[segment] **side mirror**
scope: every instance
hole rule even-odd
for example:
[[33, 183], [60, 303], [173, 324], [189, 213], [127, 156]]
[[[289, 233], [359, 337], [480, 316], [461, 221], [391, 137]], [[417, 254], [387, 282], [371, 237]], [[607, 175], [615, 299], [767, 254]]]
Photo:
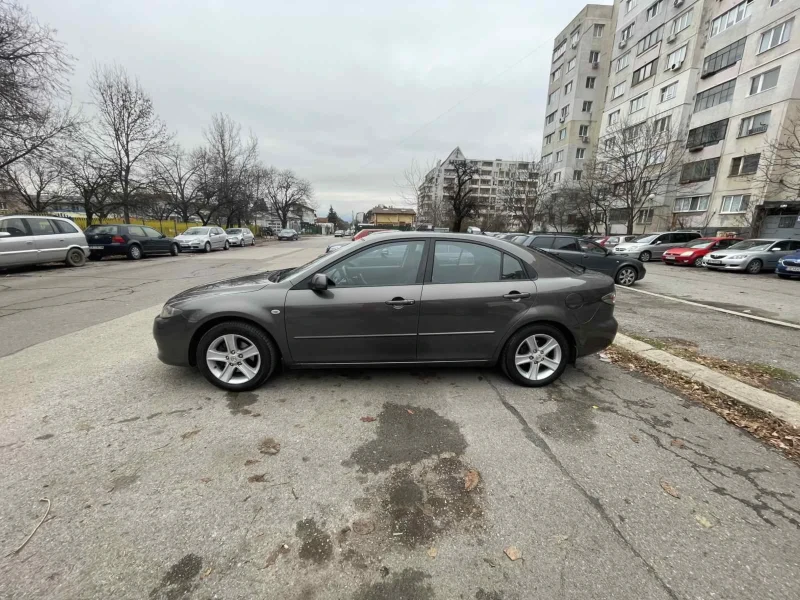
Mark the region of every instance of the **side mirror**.
[[328, 289], [328, 277], [323, 273], [317, 273], [312, 276], [309, 286], [312, 290], [319, 291], [323, 291]]
[[0, 238], [11, 237], [11, 233], [7, 231], [0, 231]]
[[774, 247], [770, 249], [770, 251], [775, 252], [781, 251], [784, 249], [780, 248]]

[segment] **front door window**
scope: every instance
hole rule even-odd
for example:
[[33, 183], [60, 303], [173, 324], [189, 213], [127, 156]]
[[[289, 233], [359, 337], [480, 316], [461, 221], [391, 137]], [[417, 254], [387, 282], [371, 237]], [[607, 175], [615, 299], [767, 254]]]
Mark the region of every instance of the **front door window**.
[[424, 240], [401, 241], [379, 245], [366, 249], [335, 264], [324, 272], [336, 288], [356, 287], [393, 286], [413, 285], [417, 282], [424, 246]]

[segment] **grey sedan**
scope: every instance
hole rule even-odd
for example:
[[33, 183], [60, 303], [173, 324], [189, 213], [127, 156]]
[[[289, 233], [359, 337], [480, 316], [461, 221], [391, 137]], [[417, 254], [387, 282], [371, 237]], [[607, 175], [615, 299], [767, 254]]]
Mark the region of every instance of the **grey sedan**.
[[705, 256], [704, 266], [712, 270], [720, 269], [725, 270], [743, 271], [753, 274], [760, 273], [763, 268], [773, 272], [776, 267], [779, 259], [800, 249], [800, 240], [778, 239], [749, 239], [737, 243], [724, 250], [713, 252]]
[[601, 350], [611, 343], [618, 329], [614, 314], [615, 289], [612, 278], [560, 261], [538, 250], [524, 248], [485, 236], [408, 232], [374, 236], [318, 258], [304, 266], [247, 276], [187, 290], [169, 300], [153, 324], [159, 359], [170, 365], [196, 366], [211, 383], [224, 389], [236, 391], [255, 389], [269, 378], [280, 361], [288, 367], [334, 367], [393, 366], [422, 364], [501, 365], [507, 376], [519, 385], [540, 386], [555, 381], [575, 358]]

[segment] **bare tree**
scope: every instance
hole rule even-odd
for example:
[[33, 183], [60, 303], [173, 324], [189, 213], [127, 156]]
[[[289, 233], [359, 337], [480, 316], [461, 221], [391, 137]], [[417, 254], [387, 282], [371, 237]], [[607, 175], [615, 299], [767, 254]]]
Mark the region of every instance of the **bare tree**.
[[[759, 159], [757, 179], [762, 183], [767, 184], [785, 197], [795, 199], [800, 197], [800, 108], [796, 107], [793, 112], [780, 127], [776, 135], [766, 141], [766, 146]], [[757, 130], [765, 129], [769, 125], [758, 121], [755, 117], [750, 124], [750, 128]]]
[[66, 103], [68, 93], [67, 76], [71, 71], [72, 59], [66, 52], [63, 44], [55, 38], [55, 30], [38, 22], [27, 9], [13, 1], [0, 0], [0, 170], [31, 154], [45, 149], [73, 131], [77, 123], [77, 116]]
[[312, 208], [313, 188], [309, 182], [300, 178], [290, 170], [279, 170], [270, 166], [265, 184], [265, 193], [268, 209], [275, 214], [280, 221], [283, 228], [287, 227], [288, 220], [292, 213], [301, 212], [305, 208]]
[[87, 226], [91, 225], [96, 214], [101, 221], [107, 217], [114, 204], [108, 201], [112, 195], [114, 183], [107, 164], [103, 161], [88, 147], [81, 148], [78, 142], [76, 145], [77, 151], [64, 161], [64, 178], [82, 199], [84, 208], [87, 218]]
[[[431, 161], [423, 166], [413, 158], [410, 167], [403, 171], [402, 181], [395, 183], [400, 197], [405, 204], [413, 206], [417, 213], [418, 219], [422, 217], [430, 220], [435, 227], [437, 223], [437, 211], [431, 205], [436, 201], [432, 183], [428, 181], [430, 173], [435, 167], [435, 163]], [[441, 198], [437, 201], [441, 205]]]
[[610, 230], [610, 212], [614, 205], [614, 197], [612, 193], [612, 189], [604, 179], [602, 172], [598, 172], [598, 166], [595, 159], [584, 162], [581, 179], [570, 182], [562, 188], [562, 192], [568, 200], [575, 213], [577, 222], [584, 225], [587, 232], [608, 234]]
[[35, 213], [43, 213], [64, 197], [67, 188], [64, 176], [64, 163], [58, 158], [50, 155], [40, 156], [39, 153], [30, 154], [4, 169], [5, 178], [11, 186], [20, 196], [23, 203], [27, 209]]
[[159, 191], [154, 191], [151, 193], [143, 193], [139, 202], [139, 209], [142, 216], [159, 222], [159, 229], [163, 234], [163, 222], [169, 219], [173, 211], [173, 206], [172, 199], [169, 195]]
[[534, 224], [541, 214], [544, 201], [551, 196], [558, 186], [552, 179], [552, 164], [539, 160], [532, 160], [529, 165], [529, 169], [519, 169], [517, 165], [509, 167], [498, 194], [507, 213], [520, 230], [526, 233], [534, 229]]
[[153, 157], [151, 180], [156, 190], [167, 196], [172, 209], [180, 218], [182, 222], [188, 223], [190, 217], [196, 213], [196, 201], [200, 193], [200, 187], [197, 183], [199, 169], [201, 165], [198, 159], [198, 153], [187, 154], [179, 144], [170, 144], [163, 152]]
[[201, 219], [202, 225], [207, 225], [216, 215], [219, 209], [219, 204], [217, 200], [218, 190], [218, 186], [214, 164], [208, 150], [204, 147], [196, 150], [193, 154], [192, 160], [196, 166], [196, 186], [197, 192], [193, 206], [195, 211], [194, 214]]
[[118, 200], [126, 223], [130, 223], [130, 213], [134, 209], [137, 195], [145, 190], [150, 183], [147, 179], [145, 166], [148, 160], [164, 151], [171, 139], [165, 123], [156, 114], [151, 97], [144, 91], [137, 79], [130, 77], [123, 67], [114, 65], [95, 68], [90, 81], [91, 94], [97, 110], [95, 126], [89, 137], [96, 152], [107, 161], [118, 186]]
[[685, 157], [686, 134], [679, 125], [671, 122], [671, 116], [637, 122], [627, 118], [608, 128], [598, 147], [593, 177], [598, 183], [610, 191], [615, 208], [627, 209], [627, 233], [632, 234], [635, 221], [646, 206], [650, 197], [664, 197], [675, 188]]
[[454, 170], [453, 181], [444, 186], [444, 201], [448, 212], [452, 220], [451, 231], [460, 232], [464, 219], [476, 219], [479, 214], [478, 198], [473, 195], [471, 187], [473, 178], [479, 174], [479, 168], [465, 160], [450, 161], [449, 168]]

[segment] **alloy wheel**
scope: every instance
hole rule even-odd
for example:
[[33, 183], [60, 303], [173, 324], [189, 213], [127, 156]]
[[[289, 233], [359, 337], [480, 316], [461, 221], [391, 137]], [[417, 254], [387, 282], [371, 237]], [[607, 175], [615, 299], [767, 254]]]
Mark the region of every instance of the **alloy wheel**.
[[751, 274], [758, 274], [761, 270], [763, 265], [762, 261], [758, 259], [754, 259], [746, 266], [746, 271]]
[[618, 272], [616, 280], [619, 285], [626, 286], [631, 286], [636, 280], [636, 274], [635, 270], [631, 267], [624, 267]]
[[515, 353], [515, 365], [519, 373], [524, 377], [531, 380], [542, 380], [551, 376], [559, 367], [562, 361], [562, 350], [560, 344], [554, 338], [549, 335], [541, 333], [532, 335], [524, 339], [519, 345]]
[[651, 258], [652, 254], [648, 251], [643, 251], [639, 256], [639, 260], [642, 262], [648, 262]]
[[209, 371], [222, 382], [236, 385], [247, 383], [258, 377], [262, 364], [260, 352], [254, 343], [246, 337], [236, 334], [226, 334], [216, 338], [209, 346], [206, 352], [206, 361]]
[[702, 267], [703, 265], [703, 257], [699, 257], [694, 260], [693, 265], [696, 267]]

